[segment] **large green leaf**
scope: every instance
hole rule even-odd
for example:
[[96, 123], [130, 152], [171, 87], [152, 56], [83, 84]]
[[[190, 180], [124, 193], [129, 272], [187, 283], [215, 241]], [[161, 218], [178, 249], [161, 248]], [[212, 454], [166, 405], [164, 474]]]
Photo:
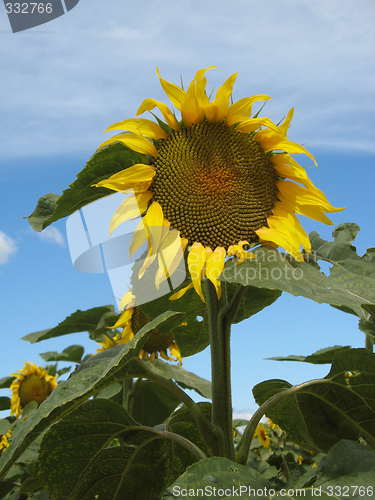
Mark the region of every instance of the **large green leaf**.
[[23, 337], [22, 340], [28, 341], [31, 343], [35, 343], [44, 340], [69, 334], [86, 331], [93, 332], [97, 329], [99, 323], [102, 317], [108, 313], [110, 313], [117, 316], [114, 310], [114, 306], [112, 305], [96, 307], [85, 311], [78, 310], [69, 316], [55, 327], [53, 328], [31, 333]]
[[228, 499], [256, 497], [259, 490], [258, 496], [270, 500], [271, 496], [267, 493], [272, 490], [271, 484], [260, 474], [256, 471], [246, 466], [240, 465], [225, 458], [214, 457], [199, 462], [190, 466], [184, 474], [176, 480], [172, 486], [168, 488], [163, 498], [164, 500], [178, 498], [195, 499], [199, 494], [201, 498], [220, 497]]
[[[234, 323], [238, 323], [256, 314], [265, 308], [273, 304], [281, 295], [283, 291], [264, 288], [259, 288], [251, 286], [247, 286], [236, 317]], [[231, 283], [227, 283], [228, 301], [234, 293], [238, 285]]]
[[0, 379], [0, 389], [7, 388], [9, 388], [12, 383], [14, 379], [14, 377], [7, 376]]
[[350, 346], [334, 346], [319, 350], [311, 355], [305, 356], [292, 355], [284, 357], [278, 357], [266, 358], [270, 360], [285, 361], [294, 361], [305, 362], [315, 364], [331, 364], [336, 353], [346, 350], [350, 349]]
[[180, 455], [181, 447], [169, 439], [170, 434], [150, 428], [141, 427], [128, 415], [123, 407], [111, 401], [96, 399], [82, 405], [49, 430], [42, 442], [39, 462], [40, 474], [43, 483], [56, 500], [87, 500], [95, 498], [102, 498], [106, 500], [138, 500], [142, 499], [153, 500], [159, 499], [166, 487], [172, 482], [191, 464], [196, 460], [190, 453]]
[[175, 312], [166, 311], [151, 322], [143, 327], [131, 341], [123, 346], [117, 346], [94, 357], [80, 366], [67, 381], [61, 382], [35, 412], [31, 414], [17, 432], [12, 435], [12, 441], [9, 447], [0, 458], [0, 479], [4, 476], [11, 465], [34, 440], [53, 423], [63, 417], [88, 398], [106, 387], [126, 378], [145, 377], [146, 373], [138, 361], [140, 352], [147, 339], [158, 325], [174, 316]]
[[[294, 441], [304, 443], [313, 448], [327, 452], [336, 442], [342, 439], [357, 439], [362, 436], [370, 446], [375, 447], [375, 401], [374, 397], [375, 379], [375, 354], [365, 349], [350, 349], [336, 353], [330, 372], [324, 379], [310, 381], [295, 387], [283, 380], [270, 380], [259, 384], [253, 388], [254, 397], [259, 405], [263, 404], [271, 397], [285, 391], [284, 398], [279, 398], [267, 412], [267, 416], [287, 432]], [[354, 375], [350, 377], [345, 377], [349, 372]]]
[[39, 354], [46, 362], [55, 361], [64, 361], [69, 362], [80, 363], [84, 352], [84, 348], [79, 345], [72, 345], [65, 349], [60, 353], [53, 351]]
[[361, 499], [373, 498], [375, 494], [374, 474], [375, 468], [375, 454], [374, 450], [355, 441], [341, 440], [330, 449], [317, 468], [311, 469], [299, 478], [293, 485], [293, 489], [305, 488], [309, 485], [312, 486], [304, 491], [314, 491], [316, 497], [318, 497], [320, 492], [327, 494], [334, 498], [344, 499], [348, 498], [360, 500]]
[[[313, 254], [307, 258], [307, 262], [299, 263], [289, 256], [269, 247], [263, 247], [253, 250], [256, 258], [239, 265], [235, 259], [228, 260], [220, 279], [225, 281], [277, 290], [285, 291], [293, 295], [307, 297], [319, 303], [327, 303], [346, 311], [357, 315], [361, 318], [366, 318], [369, 309], [373, 308], [375, 303], [375, 265], [374, 260], [375, 250], [370, 248], [362, 258], [358, 256], [355, 249], [351, 244], [359, 229], [358, 225], [346, 223], [338, 226], [333, 232], [334, 242], [328, 242], [319, 237], [317, 233], [313, 232], [309, 235], [312, 245]], [[329, 277], [321, 273], [317, 262], [320, 258], [332, 264]]]
[[61, 196], [52, 193], [41, 197], [38, 202], [36, 209], [28, 218], [30, 225], [37, 231], [41, 231], [54, 222], [70, 215], [84, 206], [97, 200], [113, 193], [110, 189], [104, 188], [96, 188], [91, 186], [102, 180], [137, 163], [148, 163], [147, 157], [131, 150], [122, 144], [117, 143], [101, 149], [91, 157], [82, 171], [77, 175], [77, 179], [65, 190]]
[[10, 409], [10, 399], [9, 397], [1, 396], [0, 399], [0, 411], [6, 410]]
[[162, 424], [180, 403], [180, 400], [168, 390], [156, 383], [151, 381], [138, 379], [135, 383], [133, 391], [130, 397], [130, 415], [140, 424], [152, 427], [159, 424]]

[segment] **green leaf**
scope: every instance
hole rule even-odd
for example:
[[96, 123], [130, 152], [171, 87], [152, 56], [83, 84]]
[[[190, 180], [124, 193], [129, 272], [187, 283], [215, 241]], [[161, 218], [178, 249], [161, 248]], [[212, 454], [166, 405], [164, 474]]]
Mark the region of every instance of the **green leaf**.
[[14, 377], [7, 376], [0, 379], [0, 389], [7, 388], [9, 388], [12, 383], [14, 379]]
[[[249, 286], [247, 286], [244, 297], [242, 298], [240, 307], [234, 323], [238, 323], [256, 314], [265, 308], [273, 304], [281, 295], [283, 291], [277, 290], [272, 290], [265, 288], [260, 288]], [[228, 282], [227, 290], [228, 292], [228, 300], [238, 286]]]
[[[361, 304], [375, 304], [375, 281], [369, 277], [362, 277], [361, 273], [368, 263], [358, 268], [356, 273], [352, 270], [351, 279], [349, 279], [349, 271], [345, 271], [345, 280], [340, 277], [338, 269], [334, 271], [335, 265], [331, 270], [331, 276], [327, 277], [312, 265], [307, 262], [302, 263], [298, 262], [288, 255], [269, 247], [261, 247], [251, 251], [257, 256], [253, 259], [238, 265], [236, 259], [232, 258], [226, 263], [220, 278], [223, 281], [262, 288], [285, 291], [295, 296], [302, 296], [313, 300], [319, 303], [327, 303], [333, 305], [349, 307], [357, 312], [362, 311]], [[335, 263], [338, 268], [342, 263]], [[374, 273], [375, 268], [371, 263]]]
[[43, 225], [45, 220], [51, 217], [55, 211], [57, 207], [56, 202], [60, 196], [53, 193], [49, 193], [39, 198], [37, 205], [35, 209], [31, 215], [27, 217], [29, 222], [33, 229], [39, 232], [43, 230], [46, 226]]
[[135, 384], [130, 402], [130, 413], [133, 419], [134, 419], [140, 424], [153, 427], [164, 422], [180, 403], [180, 400], [169, 391], [163, 387], [156, 383], [151, 381], [138, 379]]
[[[351, 243], [355, 238], [360, 229], [356, 224], [350, 223], [338, 225], [333, 232], [334, 242], [328, 242], [319, 237], [316, 232], [312, 232], [309, 236], [312, 245], [312, 249], [316, 258], [332, 263], [333, 265], [330, 271], [330, 279], [333, 288], [338, 289], [345, 290], [352, 295], [361, 299], [363, 304], [374, 305], [375, 301], [375, 268], [374, 255], [375, 249], [369, 249], [363, 257], [358, 256], [355, 248]], [[339, 304], [335, 303], [334, 305], [345, 305], [352, 308], [359, 318], [366, 318], [367, 314], [361, 307], [351, 307], [350, 304]]]
[[[16, 433], [12, 434], [12, 441], [10, 445], [0, 458], [0, 479], [4, 476], [11, 465], [34, 440], [53, 423], [61, 418], [94, 394], [115, 383], [126, 378], [145, 377], [146, 373], [138, 361], [140, 352], [147, 339], [158, 325], [174, 316], [174, 312], [167, 311], [143, 327], [130, 342], [123, 346], [117, 346], [93, 357], [88, 361], [80, 365], [67, 381], [61, 382], [40, 406], [23, 424]], [[115, 355], [100, 356], [112, 350]], [[94, 358], [98, 358], [97, 362], [93, 363]]]
[[53, 194], [46, 195], [40, 198], [37, 206], [33, 213], [28, 217], [29, 222], [35, 230], [41, 231], [54, 222], [70, 215], [86, 205], [113, 193], [111, 189], [91, 187], [100, 181], [108, 178], [119, 171], [124, 170], [137, 163], [148, 163], [147, 157], [131, 150], [122, 144], [117, 143], [101, 149], [91, 157], [82, 171], [77, 175], [77, 179], [65, 190], [61, 196]]
[[114, 305], [109, 305], [107, 306], [96, 307], [85, 311], [78, 310], [69, 316], [55, 327], [53, 328], [37, 332], [31, 333], [23, 337], [22, 340], [28, 341], [32, 344], [44, 340], [74, 333], [86, 331], [90, 332], [95, 330], [103, 315], [109, 312], [114, 313]]
[[353, 441], [343, 440], [333, 446], [322, 460], [317, 468], [308, 471], [293, 484], [294, 490], [303, 488], [312, 483], [312, 487], [304, 490], [307, 493], [314, 491], [314, 497], [320, 497], [319, 492], [324, 495], [343, 500], [348, 498], [360, 500], [366, 498], [372, 498], [375, 492], [374, 481], [375, 459], [375, 452], [370, 448]]
[[10, 399], [9, 397], [5, 397], [1, 396], [0, 399], [0, 411], [6, 410], [10, 409]]
[[311, 355], [305, 356], [300, 356], [292, 355], [285, 357], [277, 357], [265, 358], [269, 360], [286, 361], [294, 361], [305, 362], [315, 364], [331, 364], [336, 353], [341, 352], [347, 350], [351, 348], [350, 346], [334, 346], [319, 350]]
[[205, 398], [211, 399], [211, 382], [208, 381], [178, 366], [163, 362], [163, 361], [157, 359], [147, 365], [149, 370], [158, 375], [164, 378], [176, 381], [181, 387], [195, 390], [197, 392]]
[[[194, 420], [190, 412], [186, 407], [182, 407], [171, 415], [167, 422], [166, 427], [168, 431], [182, 436], [192, 442], [208, 456], [210, 454], [205, 444]], [[197, 404], [209, 422], [212, 422], [212, 407], [211, 403], [202, 402]]]
[[[271, 484], [260, 474], [256, 471], [246, 466], [240, 465], [225, 458], [214, 457], [199, 462], [190, 466], [187, 470], [171, 487], [167, 489], [164, 499], [180, 498], [189, 499], [196, 499], [199, 493], [202, 498], [215, 497], [222, 492], [229, 489], [229, 494], [225, 498], [232, 499], [241, 497], [246, 498], [250, 497], [249, 488], [255, 490], [251, 496], [255, 496], [258, 490], [262, 490], [262, 498], [269, 500], [272, 497], [266, 493], [272, 489]], [[244, 496], [247, 492], [248, 496]]]
[[[368, 444], [375, 448], [375, 402], [374, 398], [375, 376], [375, 354], [366, 349], [350, 349], [336, 353], [330, 372], [324, 379], [310, 381], [295, 387], [283, 380], [271, 380], [261, 383], [254, 387], [253, 392], [255, 399], [259, 405], [263, 404], [271, 397], [286, 390], [284, 399], [279, 398], [267, 412], [267, 416], [289, 434], [290, 438], [296, 442], [303, 443], [314, 449], [326, 452], [336, 443], [342, 439], [349, 439], [356, 440], [360, 437], [364, 438]], [[353, 377], [345, 378], [348, 372], [354, 373]]]
[[79, 345], [72, 345], [65, 349], [60, 353], [54, 351], [52, 352], [47, 352], [39, 355], [47, 362], [54, 361], [65, 361], [69, 362], [80, 363], [82, 356], [84, 352], [84, 348]]
[[184, 471], [194, 460], [191, 454], [187, 462], [185, 457], [182, 461], [179, 453], [180, 447], [167, 438], [168, 434], [151, 428], [139, 427], [135, 421], [128, 415], [123, 407], [109, 400], [96, 399], [82, 405], [49, 430], [42, 442], [39, 462], [40, 474], [43, 483], [56, 500], [87, 500], [97, 498], [112, 500], [136, 500], [140, 499], [155, 500], [159, 499], [166, 487]]

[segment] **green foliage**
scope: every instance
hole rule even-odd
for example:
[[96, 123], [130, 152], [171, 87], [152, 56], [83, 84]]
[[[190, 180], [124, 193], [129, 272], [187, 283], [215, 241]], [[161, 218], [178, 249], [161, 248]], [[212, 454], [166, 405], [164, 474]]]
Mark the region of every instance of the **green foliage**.
[[375, 449], [375, 406], [374, 399], [375, 373], [375, 354], [365, 349], [352, 349], [339, 352], [334, 356], [332, 367], [328, 375], [324, 379], [308, 382], [295, 387], [283, 380], [270, 380], [259, 384], [254, 387], [253, 392], [256, 402], [261, 405], [272, 397], [285, 391], [283, 399], [279, 397], [275, 403], [267, 412], [268, 417], [286, 431], [295, 442], [302, 443], [316, 450], [328, 451], [335, 444], [342, 439], [351, 439], [355, 440], [361, 437]]
[[[334, 242], [327, 242], [314, 232], [310, 234], [313, 256], [303, 263], [298, 262], [288, 255], [269, 247], [263, 247], [251, 250], [257, 257], [238, 265], [235, 259], [228, 260], [220, 279], [232, 283], [238, 283], [243, 285], [285, 291], [295, 296], [302, 296], [313, 300], [319, 303], [325, 303], [350, 309], [362, 318], [364, 314], [364, 306], [375, 306], [375, 267], [373, 261], [373, 249], [369, 250], [362, 258], [357, 255], [355, 249], [350, 243], [354, 233], [352, 224], [347, 223], [338, 226], [333, 233]], [[329, 277], [322, 273], [316, 261], [320, 259], [329, 262], [333, 265]]]
[[64, 361], [68, 362], [81, 363], [81, 359], [83, 355], [84, 351], [83, 347], [79, 345], [72, 345], [65, 349], [60, 353], [54, 351], [39, 354], [46, 362], [55, 361]]
[[334, 346], [329, 348], [321, 349], [317, 351], [311, 355], [306, 356], [302, 356], [290, 355], [286, 357], [278, 357], [266, 358], [270, 360], [285, 361], [294, 361], [305, 362], [315, 364], [332, 364], [333, 360], [336, 353], [344, 351], [350, 349], [350, 346]]
[[104, 179], [106, 179], [114, 174], [131, 166], [137, 163], [148, 163], [147, 157], [134, 152], [122, 144], [117, 143], [101, 149], [91, 157], [82, 171], [77, 176], [77, 180], [70, 185], [68, 189], [64, 190], [61, 196], [51, 193], [40, 198], [34, 211], [28, 218], [30, 225], [37, 231], [41, 231], [54, 222], [70, 215], [84, 206], [97, 200], [113, 193], [111, 190], [103, 187], [97, 188], [91, 187]]

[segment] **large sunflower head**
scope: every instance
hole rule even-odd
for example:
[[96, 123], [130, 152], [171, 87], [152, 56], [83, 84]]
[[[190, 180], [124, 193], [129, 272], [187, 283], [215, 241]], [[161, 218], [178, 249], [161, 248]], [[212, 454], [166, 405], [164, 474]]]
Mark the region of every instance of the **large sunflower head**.
[[[113, 338], [114, 342], [106, 336], [103, 342], [98, 342], [103, 346], [96, 351], [101, 352], [112, 347], [116, 344], [125, 344], [132, 340], [137, 332], [152, 320], [137, 306], [126, 309], [112, 328], [114, 329], [122, 327], [123, 329], [122, 334], [116, 334]], [[156, 328], [149, 337], [140, 352], [140, 358], [153, 360], [157, 358], [159, 354], [163, 359], [171, 361], [178, 361], [182, 366], [182, 358], [172, 333], [164, 334], [160, 334]], [[168, 349], [171, 355], [168, 355]]]
[[43, 367], [38, 367], [34, 362], [25, 362], [25, 367], [15, 373], [11, 374], [15, 379], [10, 386], [10, 390], [12, 390], [11, 403], [11, 416], [15, 415], [17, 419], [22, 413], [24, 407], [32, 401], [37, 402], [38, 406], [46, 399], [57, 386], [57, 377], [49, 375]]
[[[303, 261], [301, 246], [308, 253], [312, 252], [310, 242], [295, 214], [301, 214], [324, 223], [332, 224], [324, 213], [338, 211], [312, 183], [304, 170], [290, 154], [303, 153], [315, 161], [313, 156], [301, 146], [287, 139], [287, 133], [293, 114], [292, 108], [283, 122], [277, 126], [267, 117], [251, 117], [253, 103], [270, 99], [266, 94], [246, 97], [230, 104], [231, 94], [237, 74], [230, 76], [216, 92], [215, 98], [211, 101], [206, 93], [206, 68], [198, 71], [186, 91], [174, 84], [163, 79], [157, 71], [162, 87], [174, 106], [181, 114], [181, 120], [163, 103], [147, 97], [139, 107], [136, 116], [157, 108], [164, 117], [165, 123], [157, 117], [157, 122], [142, 118], [132, 118], [113, 124], [106, 131], [122, 129], [126, 131], [104, 142], [101, 147], [119, 141], [133, 150], [150, 156], [150, 164], [137, 164], [97, 184], [121, 192], [133, 190], [134, 194], [126, 199], [117, 210], [111, 222], [111, 231], [121, 223], [139, 214], [144, 215], [130, 249], [132, 253], [148, 239], [149, 256], [139, 274], [140, 278], [158, 254], [159, 270], [156, 276], [156, 287], [175, 270], [184, 252], [176, 252], [189, 246], [188, 264], [193, 283], [173, 297], [178, 298], [189, 288], [194, 288], [204, 301], [200, 282], [205, 275], [214, 284], [219, 298], [221, 294], [220, 283], [217, 279], [223, 269], [226, 256], [237, 256], [240, 262], [253, 255], [245, 250], [246, 245], [257, 242], [283, 248], [299, 261]], [[174, 228], [178, 238], [171, 236], [170, 228]]]

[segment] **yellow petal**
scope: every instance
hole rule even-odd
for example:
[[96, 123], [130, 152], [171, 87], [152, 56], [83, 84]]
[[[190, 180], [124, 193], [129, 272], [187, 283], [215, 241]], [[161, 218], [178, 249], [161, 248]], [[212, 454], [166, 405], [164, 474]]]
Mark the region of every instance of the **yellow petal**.
[[148, 98], [143, 101], [136, 114], [137, 116], [147, 111], [150, 111], [156, 107], [160, 110], [167, 124], [172, 128], [177, 131], [180, 129], [178, 122], [174, 115], [167, 105], [162, 102], [149, 98]]
[[180, 87], [161, 78], [161, 77], [157, 67], [156, 70], [158, 76], [160, 80], [161, 85], [164, 91], [175, 107], [180, 110], [180, 107], [183, 100], [186, 94]]
[[171, 229], [166, 235], [158, 252], [158, 257], [159, 267], [155, 279], [156, 288], [159, 289], [161, 283], [172, 276], [183, 258], [184, 252], [178, 230]]
[[183, 296], [189, 289], [193, 288], [193, 283], [190, 283], [190, 284], [172, 295], [169, 299], [170, 300], [177, 300]]
[[158, 202], [153, 202], [148, 209], [145, 218], [145, 222], [147, 226], [148, 231], [149, 245], [150, 255], [155, 254], [158, 252], [161, 243], [167, 233], [168, 229], [164, 225], [164, 217], [162, 209]]
[[132, 189], [137, 193], [147, 191], [156, 172], [153, 166], [142, 164], [137, 164], [115, 174], [109, 178], [99, 182], [94, 186], [101, 187], [105, 187], [120, 192]]
[[139, 153], [146, 154], [156, 157], [157, 155], [157, 151], [155, 147], [149, 140], [142, 136], [136, 134], [128, 133], [123, 133], [115, 136], [101, 144], [98, 149], [115, 142], [120, 142], [134, 151]]
[[279, 191], [287, 199], [293, 203], [298, 204], [298, 206], [307, 205], [314, 205], [320, 207], [322, 211], [329, 213], [344, 210], [341, 208], [336, 208], [331, 205], [323, 193], [314, 186], [313, 188], [309, 188], [303, 187], [293, 182], [287, 181], [277, 181], [276, 184]]
[[272, 98], [266, 95], [255, 95], [255, 96], [243, 98], [237, 101], [230, 106], [227, 112], [226, 117], [226, 123], [228, 127], [232, 126], [236, 123], [249, 119], [251, 115], [252, 105], [257, 101], [264, 101]]
[[132, 118], [114, 124], [107, 128], [105, 132], [121, 129], [122, 130], [126, 130], [134, 133], [139, 134], [151, 139], [155, 139], [166, 138], [167, 135], [159, 125], [153, 121], [141, 118]]
[[119, 226], [122, 222], [127, 221], [133, 218], [138, 217], [146, 210], [149, 202], [153, 195], [150, 191], [145, 191], [147, 192], [137, 194], [133, 194], [127, 197], [120, 205], [117, 209], [112, 217], [110, 224], [110, 236], [115, 228]]
[[175, 342], [172, 343], [172, 344], [168, 346], [168, 348], [171, 354], [175, 358], [179, 361], [179, 366], [183, 365], [182, 364], [182, 359], [180, 351]]
[[132, 318], [133, 310], [132, 308], [128, 309], [127, 309], [122, 313], [117, 321], [114, 326], [110, 327], [112, 329], [117, 329], [117, 328], [125, 326], [131, 319]]
[[131, 258], [135, 252], [147, 241], [148, 237], [148, 233], [147, 228], [144, 223], [144, 217], [139, 223], [133, 235], [131, 245], [130, 243], [129, 250], [129, 254]]
[[244, 250], [243, 246], [245, 245], [249, 245], [249, 241], [239, 241], [237, 245], [233, 245], [229, 246], [227, 253], [228, 257], [235, 256], [238, 258], [237, 264], [243, 263], [245, 259], [246, 260], [256, 257], [252, 252]]
[[229, 106], [229, 99], [231, 95], [233, 90], [233, 86], [237, 77], [238, 73], [235, 73], [228, 78], [221, 87], [217, 90], [215, 98], [212, 104], [217, 107], [216, 121], [220, 123], [223, 121], [227, 113]]
[[189, 254], [187, 259], [189, 271], [192, 279], [193, 286], [203, 302], [205, 302], [201, 287], [201, 281], [203, 277], [204, 267], [206, 260], [206, 251], [202, 244], [196, 241], [192, 246]]
[[221, 282], [217, 280], [218, 276], [223, 272], [226, 254], [225, 248], [221, 247], [217, 247], [207, 258], [206, 267], [205, 273], [207, 278], [212, 282], [215, 287], [218, 299], [220, 299], [221, 295]]
[[270, 129], [277, 131], [277, 127], [270, 119], [265, 117], [260, 117], [262, 118], [255, 118], [247, 120], [245, 120], [238, 124], [237, 128], [235, 129], [243, 133], [249, 133], [255, 131], [261, 127], [261, 126], [265, 126], [269, 128]]

